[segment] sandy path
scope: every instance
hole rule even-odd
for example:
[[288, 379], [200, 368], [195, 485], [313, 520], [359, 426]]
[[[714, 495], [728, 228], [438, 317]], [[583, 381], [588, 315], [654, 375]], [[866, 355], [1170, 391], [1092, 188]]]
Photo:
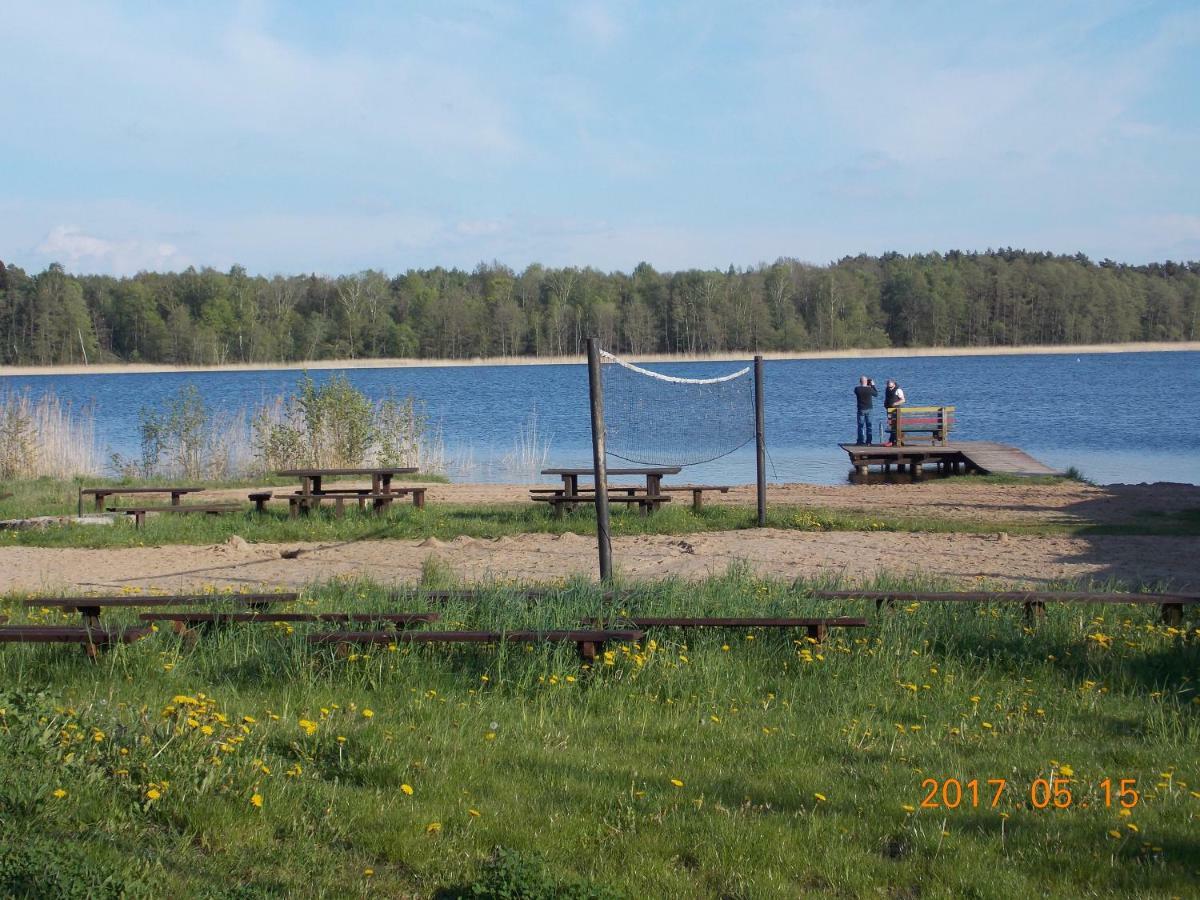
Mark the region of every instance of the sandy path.
[[[757, 573], [776, 576], [840, 575], [853, 579], [869, 578], [882, 571], [948, 577], [966, 583], [982, 577], [1033, 586], [1050, 579], [1115, 578], [1134, 583], [1167, 582], [1180, 589], [1200, 590], [1200, 537], [1101, 536], [1089, 539], [947, 534], [804, 532], [767, 529], [676, 536], [627, 536], [614, 541], [614, 561], [620, 572], [632, 578], [697, 577], [723, 572], [733, 561], [743, 560]], [[485, 541], [460, 536], [450, 542], [366, 541], [344, 544], [175, 546], [97, 550], [20, 547], [0, 548], [0, 592], [106, 590], [130, 586], [194, 590], [205, 586], [300, 585], [337, 577], [368, 577], [384, 583], [410, 583], [418, 578], [424, 559], [435, 554], [465, 581], [493, 578], [548, 580], [576, 574], [596, 575], [595, 540], [577, 535], [528, 534]], [[303, 550], [297, 559], [281, 559], [282, 549]]]

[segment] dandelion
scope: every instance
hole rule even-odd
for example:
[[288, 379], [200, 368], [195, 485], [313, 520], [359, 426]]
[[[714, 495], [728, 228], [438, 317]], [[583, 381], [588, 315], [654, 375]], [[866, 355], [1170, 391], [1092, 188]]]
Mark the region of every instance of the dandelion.
[[363, 873], [364, 877], [371, 878], [374, 874], [374, 870], [371, 868], [364, 868]]
[[60, 787], [52, 792], [52, 796], [57, 799], [63, 799], [68, 796], [68, 792]]
[[678, 788], [684, 787], [684, 782], [681, 780], [673, 777], [670, 781], [672, 785]]
[[477, 818], [481, 816], [481, 813], [477, 810], [472, 808], [468, 810], [468, 814], [472, 817]]
[[908, 813], [915, 813], [915, 807], [909, 804], [905, 804], [901, 806], [903, 810]]
[[263, 799], [262, 794], [256, 793], [251, 796], [249, 803], [257, 808], [261, 808], [263, 805]]
[[826, 796], [820, 793], [815, 793], [814, 796], [818, 801], [823, 802], [827, 802]]
[[1060, 766], [1059, 771], [1063, 776], [1070, 777], [1074, 775], [1073, 768], [1069, 765], [1063, 764], [1065, 765]]
[[404, 782], [400, 787], [401, 791], [405, 794], [411, 796], [414, 792], [412, 786]]
[[374, 712], [368, 708], [364, 708], [361, 713], [363, 718], [370, 719], [374, 716]]
[[439, 834], [442, 830], [442, 822], [430, 822], [426, 827], [426, 833], [431, 834]]
[[488, 741], [493, 741], [496, 737], [496, 732], [493, 731], [485, 732], [484, 739]]
[[1108, 831], [1108, 835], [1115, 839], [1119, 839], [1121, 836], [1120, 830], [1113, 829]]
[[161, 792], [156, 788], [153, 787], [146, 791], [145, 796], [148, 800], [153, 801], [158, 800], [161, 796]]

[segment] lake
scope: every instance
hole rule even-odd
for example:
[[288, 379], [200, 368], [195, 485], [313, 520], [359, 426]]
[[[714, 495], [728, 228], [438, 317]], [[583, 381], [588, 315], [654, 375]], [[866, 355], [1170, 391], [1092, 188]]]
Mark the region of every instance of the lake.
[[[1056, 469], [1074, 466], [1097, 483], [1160, 481], [1200, 483], [1200, 352], [1170, 352], [766, 361], [765, 370], [766, 427], [770, 480], [836, 483], [845, 481], [850, 467], [837, 442], [854, 440], [855, 416], [852, 389], [861, 373], [872, 375], [880, 386], [894, 376], [906, 390], [910, 405], [956, 405], [958, 412], [957, 438], [1010, 442]], [[411, 395], [425, 403], [431, 421], [440, 431], [456, 479], [489, 481], [528, 480], [504, 465], [517, 437], [536, 415], [537, 431], [549, 445], [548, 465], [590, 464], [586, 368], [583, 364], [354, 369], [344, 370], [350, 381], [371, 398]], [[159, 405], [186, 384], [195, 384], [212, 408], [247, 409], [295, 387], [299, 371], [251, 371], [151, 374], [1, 376], [0, 390], [52, 392], [75, 406], [94, 404], [98, 439], [105, 452], [136, 456], [140, 408]], [[739, 483], [754, 481], [753, 444], [724, 458], [685, 469], [687, 479]], [[646, 367], [671, 376], [707, 378], [731, 373], [744, 364], [727, 362], [648, 363]], [[315, 370], [312, 377], [321, 382], [333, 373]]]

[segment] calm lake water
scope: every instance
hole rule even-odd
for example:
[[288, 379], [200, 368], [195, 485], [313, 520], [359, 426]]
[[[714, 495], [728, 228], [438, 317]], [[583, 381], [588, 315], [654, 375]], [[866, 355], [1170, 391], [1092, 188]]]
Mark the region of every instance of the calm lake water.
[[[766, 362], [765, 391], [769, 475], [773, 481], [845, 482], [850, 466], [836, 443], [854, 439], [855, 418], [852, 389], [860, 373], [872, 375], [880, 386], [893, 376], [905, 387], [911, 405], [955, 404], [961, 439], [992, 440], [1015, 444], [1054, 468], [1074, 466], [1099, 483], [1162, 481], [1200, 483], [1200, 352], [803, 360]], [[371, 398], [411, 395], [424, 402], [432, 422], [439, 428], [457, 479], [501, 481], [529, 478], [502, 465], [534, 414], [539, 434], [549, 445], [548, 465], [590, 464], [586, 367], [582, 365], [532, 365], [526, 366], [346, 369], [349, 380]], [[294, 387], [300, 372], [276, 371], [98, 375], [0, 376], [0, 390], [29, 390], [34, 397], [50, 390], [73, 405], [94, 404], [99, 440], [104, 452], [137, 456], [139, 409], [160, 404], [186, 384], [195, 384], [212, 408], [247, 409]], [[685, 470], [689, 479], [738, 483], [754, 481], [753, 445], [730, 456]], [[647, 364], [647, 368], [678, 377], [714, 377], [742, 368], [742, 364], [723, 362]], [[313, 372], [319, 382], [332, 373]]]

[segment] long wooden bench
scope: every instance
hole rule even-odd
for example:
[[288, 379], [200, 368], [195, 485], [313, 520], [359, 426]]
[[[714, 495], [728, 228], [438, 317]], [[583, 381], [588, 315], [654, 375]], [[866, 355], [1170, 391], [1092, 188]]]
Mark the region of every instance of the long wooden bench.
[[[617, 493], [609, 492], [608, 497], [609, 503], [623, 503], [629, 505], [637, 504], [643, 515], [652, 512], [662, 505], [671, 502], [671, 497], [663, 495], [649, 495], [642, 489], [632, 489], [620, 488]], [[531, 500], [538, 502], [547, 502], [552, 506], [556, 518], [561, 518], [568, 507], [572, 508], [579, 503], [595, 503], [595, 492], [586, 493], [582, 492], [570, 495], [560, 492], [548, 495], [531, 495]], [[631, 493], [636, 490], [641, 490], [641, 493]]]
[[298, 492], [286, 495], [289, 502], [289, 515], [294, 518], [301, 514], [307, 515], [310, 510], [319, 507], [323, 501], [330, 500], [335, 504], [335, 517], [343, 517], [345, 513], [345, 504], [347, 500], [356, 501], [360, 510], [365, 510], [368, 500], [372, 505], [372, 510], [377, 514], [383, 513], [395, 501], [411, 495], [413, 507], [424, 510], [426, 488], [422, 487], [392, 489], [388, 492], [373, 492], [369, 489], [351, 489], [308, 494]]
[[1018, 603], [1023, 605], [1026, 617], [1032, 619], [1043, 616], [1046, 603], [1063, 602], [1090, 604], [1130, 604], [1159, 606], [1162, 623], [1177, 626], [1181, 624], [1184, 605], [1193, 606], [1200, 603], [1200, 594], [1184, 593], [1141, 594], [1110, 592], [998, 591], [928, 592], [839, 590], [835, 591], [804, 591], [807, 595], [817, 599], [860, 600], [874, 600], [877, 608], [898, 603], [943, 602], [990, 603]]
[[640, 630], [623, 629], [619, 630], [570, 630], [530, 631], [418, 631], [393, 633], [385, 631], [347, 631], [310, 634], [307, 641], [313, 645], [333, 644], [343, 653], [354, 644], [430, 643], [506, 643], [570, 642], [576, 644], [580, 657], [587, 662], [592, 662], [608, 642], [629, 642], [641, 640], [645, 632]]
[[[642, 629], [662, 627], [691, 628], [750, 628], [805, 629], [809, 638], [819, 641], [824, 640], [829, 628], [865, 628], [869, 623], [866, 618], [850, 617], [820, 618], [798, 617], [765, 618], [761, 617], [678, 617], [630, 616], [619, 618], [620, 624]], [[584, 625], [602, 626], [606, 620], [599, 618], [585, 618]]]
[[107, 507], [107, 511], [126, 514], [134, 519], [135, 529], [141, 529], [147, 513], [200, 514], [215, 516], [242, 511], [243, 507], [239, 504], [233, 503], [217, 503], [204, 505], [112, 507]]
[[187, 612], [143, 613], [138, 616], [140, 620], [148, 622], [171, 621], [176, 631], [200, 625], [211, 625], [231, 623], [305, 623], [325, 622], [384, 623], [397, 627], [436, 622], [442, 617], [437, 612], [408, 613], [348, 613], [344, 612], [310, 613], [219, 612]]
[[36, 598], [23, 601], [26, 608], [45, 608], [79, 612], [85, 622], [97, 628], [102, 609], [177, 606], [189, 604], [231, 602], [241, 604], [255, 610], [264, 610], [276, 603], [296, 601], [301, 594], [295, 592], [273, 593], [156, 595], [129, 595], [94, 597], [80, 596], [70, 597]]
[[692, 496], [692, 507], [694, 512], [700, 512], [702, 508], [702, 496], [705, 491], [717, 492], [725, 494], [731, 490], [731, 486], [725, 485], [663, 485], [660, 489], [664, 492], [690, 492]]
[[79, 643], [90, 658], [95, 659], [100, 652], [118, 644], [130, 644], [153, 632], [149, 626], [109, 629], [92, 626], [66, 626], [20, 625], [0, 627], [0, 643]]
[[103, 511], [108, 497], [116, 495], [170, 494], [170, 505], [175, 506], [180, 505], [182, 497], [187, 494], [203, 492], [204, 487], [184, 487], [174, 486], [152, 487], [128, 487], [112, 486], [97, 488], [81, 488], [79, 492], [77, 512], [81, 515], [83, 510], [83, 497], [88, 496], [94, 497], [94, 509], [98, 512]]

